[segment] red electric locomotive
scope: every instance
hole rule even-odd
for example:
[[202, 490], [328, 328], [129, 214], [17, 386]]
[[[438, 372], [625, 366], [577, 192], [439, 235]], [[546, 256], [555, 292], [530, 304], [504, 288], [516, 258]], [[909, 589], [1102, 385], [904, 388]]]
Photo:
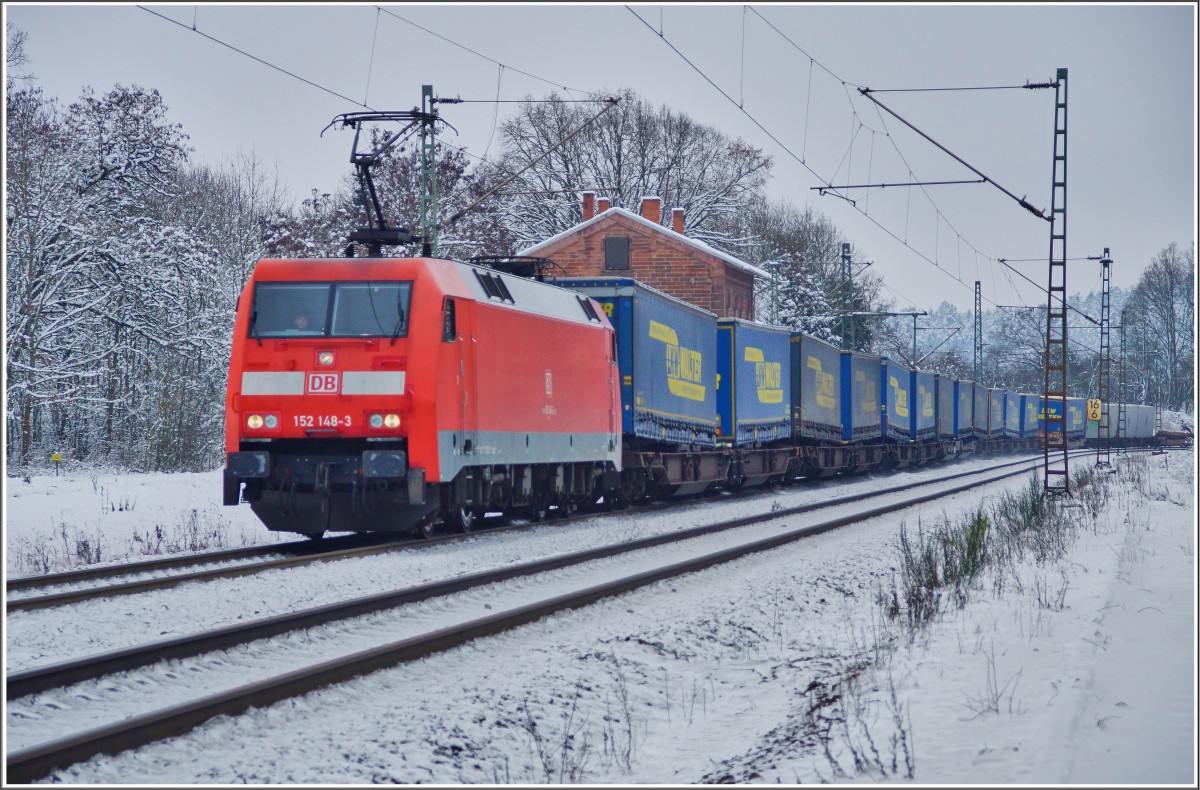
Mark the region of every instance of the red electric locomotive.
[[428, 536], [440, 520], [466, 532], [483, 512], [507, 509], [541, 517], [551, 505], [566, 510], [594, 501], [618, 484], [620, 461], [620, 400], [611, 324], [592, 299], [552, 285], [441, 258], [363, 258], [260, 261], [238, 301], [226, 405], [225, 505], [247, 501], [269, 529], [319, 536], [326, 531], [413, 531]]

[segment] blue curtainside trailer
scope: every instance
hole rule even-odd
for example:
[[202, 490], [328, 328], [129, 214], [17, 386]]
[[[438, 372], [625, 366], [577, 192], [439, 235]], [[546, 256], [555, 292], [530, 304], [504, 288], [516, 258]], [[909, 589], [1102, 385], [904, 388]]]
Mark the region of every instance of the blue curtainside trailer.
[[766, 445], [790, 438], [792, 434], [791, 411], [791, 332], [785, 328], [756, 323], [734, 318], [723, 318], [718, 320], [717, 353], [717, 372], [718, 440], [740, 446]]
[[843, 441], [860, 441], [882, 437], [880, 396], [881, 392], [881, 360], [879, 356], [847, 351], [841, 351], [841, 392]]
[[885, 438], [906, 441], [910, 439], [912, 412], [911, 372], [909, 368], [885, 357], [881, 358], [881, 383], [880, 394], [882, 411], [880, 415], [881, 427]]
[[793, 421], [792, 426], [793, 435], [803, 439], [840, 442], [847, 439], [843, 426], [841, 376], [842, 352], [834, 346], [807, 335], [793, 333], [790, 341]]
[[973, 386], [973, 422], [974, 432], [977, 437], [988, 437], [989, 402], [988, 389], [984, 386], [976, 382]]
[[909, 438], [915, 440], [933, 439], [937, 434], [936, 391], [935, 374], [914, 369], [910, 370], [910, 381], [909, 385], [911, 412]]
[[1005, 401], [1005, 391], [1000, 388], [989, 388], [986, 392], [988, 405], [987, 410], [987, 417], [986, 436], [991, 437], [1003, 437], [1005, 430], [1005, 417], [1004, 413]]
[[1004, 435], [1011, 438], [1019, 438], [1021, 434], [1020, 430], [1021, 422], [1021, 402], [1019, 394], [1011, 391], [1006, 391], [1004, 407], [1005, 421]]
[[955, 400], [956, 404], [955, 421], [956, 437], [961, 438], [969, 438], [975, 435], [973, 416], [974, 412], [974, 382], [965, 380], [957, 380], [955, 384]]
[[717, 439], [716, 370], [717, 316], [629, 278], [558, 278], [557, 285], [588, 295], [600, 304], [613, 325], [616, 336], [624, 434], [667, 444], [714, 448]]
[[956, 383], [952, 378], [939, 374], [935, 374], [936, 432], [937, 436], [943, 438], [957, 438], [956, 423]]

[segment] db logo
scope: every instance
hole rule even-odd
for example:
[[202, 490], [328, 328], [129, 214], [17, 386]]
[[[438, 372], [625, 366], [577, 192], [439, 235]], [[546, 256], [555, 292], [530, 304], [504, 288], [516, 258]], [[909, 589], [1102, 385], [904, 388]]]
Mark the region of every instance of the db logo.
[[306, 394], [335, 394], [339, 391], [340, 373], [312, 372], [307, 374], [306, 390]]

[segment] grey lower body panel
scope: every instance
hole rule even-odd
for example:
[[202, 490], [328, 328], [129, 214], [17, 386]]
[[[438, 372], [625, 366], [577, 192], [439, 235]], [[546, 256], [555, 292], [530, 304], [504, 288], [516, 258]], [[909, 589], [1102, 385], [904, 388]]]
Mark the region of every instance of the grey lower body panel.
[[548, 433], [487, 431], [463, 432], [443, 431], [438, 433], [438, 445], [440, 478], [443, 482], [451, 480], [465, 467], [493, 465], [523, 465], [573, 463], [611, 463], [619, 471], [621, 467], [620, 438], [608, 433]]

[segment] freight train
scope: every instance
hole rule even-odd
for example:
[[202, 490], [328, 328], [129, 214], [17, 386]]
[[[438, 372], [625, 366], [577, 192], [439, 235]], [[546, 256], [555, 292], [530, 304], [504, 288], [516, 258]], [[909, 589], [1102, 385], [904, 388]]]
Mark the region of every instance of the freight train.
[[[784, 328], [717, 316], [628, 278], [561, 278], [554, 284], [492, 267], [438, 258], [369, 258], [260, 261], [238, 300], [226, 401], [224, 505], [247, 502], [268, 529], [318, 536], [328, 531], [410, 531], [428, 538], [437, 525], [468, 532], [483, 514], [496, 511], [537, 520], [581, 508], [615, 508], [647, 496], [679, 496], [881, 468], [902, 468], [974, 453], [1037, 449], [1045, 430], [1064, 431], [1068, 445], [1081, 447], [1088, 435], [1084, 398], [1052, 401], [1048, 410], [1037, 395], [1011, 392], [908, 367], [886, 357], [850, 352]], [[1154, 436], [1153, 408], [1130, 405], [1121, 442], [1142, 442]]]

